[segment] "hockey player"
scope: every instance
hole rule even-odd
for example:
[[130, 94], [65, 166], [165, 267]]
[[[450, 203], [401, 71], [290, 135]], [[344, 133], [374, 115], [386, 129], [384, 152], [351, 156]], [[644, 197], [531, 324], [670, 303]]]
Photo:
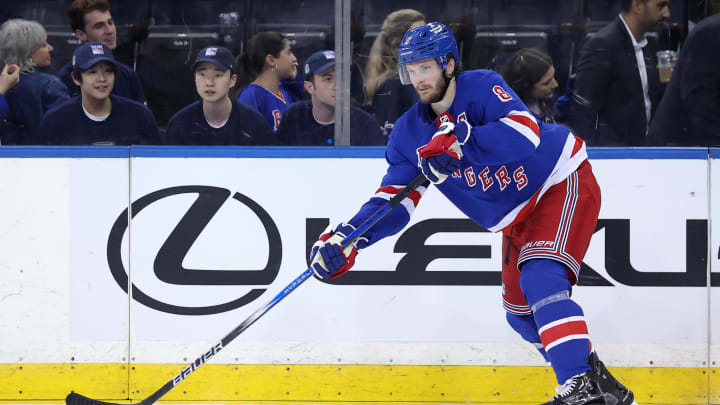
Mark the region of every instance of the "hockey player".
[[612, 377], [592, 349], [582, 309], [570, 296], [572, 286], [577, 283], [580, 266], [595, 227], [600, 207], [600, 190], [592, 172], [583, 141], [561, 126], [539, 122], [497, 73], [486, 70], [461, 72], [456, 41], [448, 28], [441, 23], [431, 23], [408, 30], [398, 50], [399, 72], [403, 84], [412, 84], [421, 100], [396, 121], [386, 148], [387, 171], [378, 190], [349, 221], [322, 235], [311, 251], [311, 266], [320, 279], [342, 276], [353, 266], [357, 252], [385, 237], [399, 232], [408, 222], [425, 189], [420, 186], [404, 200], [401, 208], [394, 209], [353, 244], [342, 250], [339, 242], [421, 172], [431, 182], [468, 217], [489, 230], [503, 232], [503, 250], [507, 252], [502, 268], [503, 302], [509, 325], [526, 340], [535, 345], [552, 365], [559, 384], [556, 395], [546, 404], [634, 404], [633, 393]]

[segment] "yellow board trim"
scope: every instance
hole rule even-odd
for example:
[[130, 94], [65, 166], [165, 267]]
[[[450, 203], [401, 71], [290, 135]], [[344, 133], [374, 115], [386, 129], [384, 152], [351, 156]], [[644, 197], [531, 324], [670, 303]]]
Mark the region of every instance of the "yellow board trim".
[[[550, 367], [476, 366], [356, 365], [252, 365], [206, 364], [162, 398], [167, 402], [298, 403], [460, 403], [467, 404], [540, 403], [552, 396], [556, 381]], [[151, 394], [185, 367], [181, 364], [0, 364], [0, 402], [60, 402], [72, 390], [96, 399], [119, 402], [124, 400], [139, 401]], [[720, 368], [619, 368], [612, 368], [613, 374], [634, 391], [638, 404], [695, 404], [720, 403]]]

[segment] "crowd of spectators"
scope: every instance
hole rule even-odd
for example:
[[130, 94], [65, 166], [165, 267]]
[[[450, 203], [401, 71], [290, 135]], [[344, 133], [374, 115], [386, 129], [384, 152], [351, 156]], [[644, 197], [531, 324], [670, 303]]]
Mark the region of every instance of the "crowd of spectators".
[[[335, 145], [335, 52], [327, 47], [301, 59], [294, 54], [292, 37], [275, 30], [258, 30], [234, 52], [219, 41], [194, 53], [191, 68], [198, 100], [175, 110], [166, 126], [159, 127], [146, 99], [140, 75], [135, 68], [120, 62], [112, 53], [118, 48], [118, 33], [108, 0], [72, 0], [67, 13], [69, 26], [79, 45], [68, 63], [51, 73], [53, 47], [43, 26], [33, 19], [8, 18], [0, 27], [0, 145], [119, 145], [142, 144], [188, 145], [277, 145], [322, 146]], [[533, 114], [543, 121], [564, 124], [591, 146], [703, 146], [720, 144], [720, 71], [715, 53], [711, 51], [719, 40], [720, 16], [713, 16], [720, 2], [708, 0], [707, 17], [690, 29], [687, 38], [676, 49], [660, 49], [657, 33], [670, 16], [670, 0], [619, 0], [620, 13], [604, 26], [583, 36], [571, 58], [570, 71], [562, 78], [546, 49], [520, 48], [495, 67]], [[350, 145], [384, 145], [396, 119], [419, 100], [414, 89], [399, 82], [396, 51], [406, 30], [428, 22], [422, 11], [406, 8], [388, 12], [374, 37], [364, 66], [353, 65], [353, 89], [361, 80], [362, 104], [354, 96], [350, 111]], [[455, 25], [459, 43], [467, 45], [467, 20]], [[665, 71], [658, 68], [660, 51], [675, 56]], [[473, 69], [487, 66], [462, 66]]]

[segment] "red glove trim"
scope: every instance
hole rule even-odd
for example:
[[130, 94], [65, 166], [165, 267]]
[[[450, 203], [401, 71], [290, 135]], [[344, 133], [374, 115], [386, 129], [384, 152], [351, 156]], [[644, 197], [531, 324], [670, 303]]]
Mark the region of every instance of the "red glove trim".
[[420, 158], [426, 158], [435, 156], [439, 156], [446, 153], [459, 160], [459, 156], [454, 152], [448, 149], [458, 141], [454, 134], [449, 135], [441, 135], [435, 137], [427, 144], [418, 149], [418, 154]]

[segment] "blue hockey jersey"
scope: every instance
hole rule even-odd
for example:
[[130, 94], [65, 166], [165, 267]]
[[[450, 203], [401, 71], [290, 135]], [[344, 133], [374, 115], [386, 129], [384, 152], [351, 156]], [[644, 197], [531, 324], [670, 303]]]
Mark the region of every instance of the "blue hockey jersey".
[[[473, 221], [494, 232], [498, 231], [527, 216], [545, 191], [553, 185], [561, 182], [587, 158], [584, 142], [563, 126], [539, 122], [497, 72], [486, 70], [475, 70], [461, 73], [457, 78], [456, 95], [447, 113], [458, 123], [466, 121], [473, 127], [465, 139], [458, 139], [462, 149], [461, 169], [436, 186], [446, 197]], [[358, 226], [389, 199], [400, 191], [420, 173], [417, 150], [429, 142], [436, 130], [436, 118], [429, 105], [418, 102], [396, 121], [386, 148], [387, 171], [377, 192], [348, 223]], [[419, 187], [402, 202], [403, 209], [394, 209], [370, 229], [358, 243], [360, 249], [405, 228], [426, 187]]]
[[297, 96], [287, 90], [281, 82], [280, 87], [282, 98], [266, 88], [256, 84], [252, 83], [243, 89], [238, 97], [238, 101], [242, 102], [249, 105], [261, 113], [268, 123], [273, 132], [277, 132], [282, 118], [283, 113], [291, 103], [300, 100]]

